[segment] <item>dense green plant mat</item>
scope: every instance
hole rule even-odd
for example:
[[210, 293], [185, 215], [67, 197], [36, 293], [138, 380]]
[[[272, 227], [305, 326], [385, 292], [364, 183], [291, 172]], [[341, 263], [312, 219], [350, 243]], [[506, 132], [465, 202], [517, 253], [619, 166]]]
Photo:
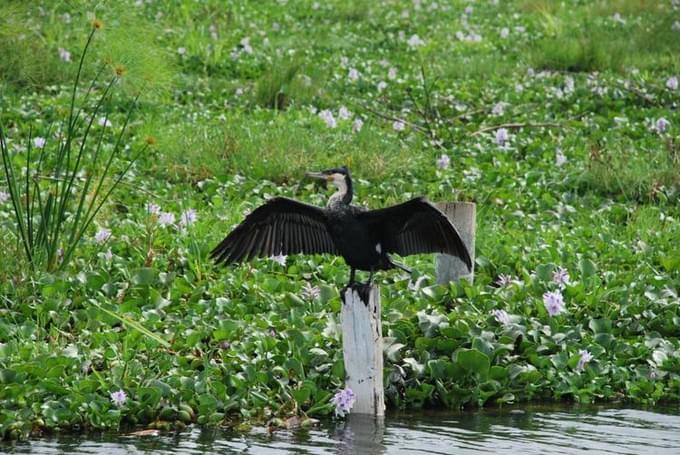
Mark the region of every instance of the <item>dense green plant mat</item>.
[[[5, 179], [0, 184], [0, 438], [26, 438], [32, 431], [87, 428], [114, 429], [133, 423], [168, 428], [190, 424], [257, 424], [294, 414], [317, 416], [332, 413], [331, 397], [343, 384], [338, 290], [350, 273], [340, 257], [288, 257], [284, 264], [267, 258], [237, 267], [215, 268], [206, 256], [212, 247], [250, 210], [276, 194], [324, 205], [328, 193], [303, 177], [304, 171], [349, 164], [355, 177], [358, 203], [377, 208], [421, 194], [435, 201], [470, 200], [478, 204], [475, 284], [434, 285], [432, 256], [404, 258], [416, 275], [379, 273], [386, 344], [386, 397], [389, 408], [481, 406], [535, 400], [654, 402], [680, 399], [680, 205], [679, 94], [680, 11], [671, 2], [619, 1], [381, 2], [258, 2], [128, 1], [106, 7], [94, 3], [3, 1], [0, 19], [0, 113], [13, 165], [25, 168], [29, 139], [34, 147], [55, 147], [54, 127], [68, 110], [72, 81], [95, 14], [103, 22], [83, 71], [85, 82], [103, 68], [120, 76], [114, 93], [94, 127], [110, 152], [125, 121], [131, 99], [140, 104], [123, 137], [127, 148], [104, 181], [119, 175], [143, 146], [152, 145], [133, 165], [61, 271], [32, 270], [23, 254]], [[86, 167], [78, 182], [104, 170]], [[77, 93], [80, 101], [88, 88], [84, 82]]]

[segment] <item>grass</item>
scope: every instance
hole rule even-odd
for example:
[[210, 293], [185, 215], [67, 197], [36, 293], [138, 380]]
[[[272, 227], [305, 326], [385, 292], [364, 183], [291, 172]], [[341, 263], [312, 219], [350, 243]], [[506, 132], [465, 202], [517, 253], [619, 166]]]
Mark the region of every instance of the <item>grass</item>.
[[561, 8], [534, 5], [531, 9], [535, 10], [540, 20], [545, 36], [537, 44], [531, 55], [530, 61], [535, 67], [554, 70], [574, 72], [587, 72], [609, 70], [622, 72], [631, 67], [642, 69], [654, 68], [678, 71], [677, 61], [673, 57], [680, 49], [672, 24], [674, 20], [672, 16], [662, 14], [664, 7], [656, 2], [636, 1], [625, 0], [618, 2], [595, 2], [588, 8], [569, 11], [567, 5]]
[[[378, 208], [422, 194], [436, 201], [465, 200], [477, 202], [477, 245], [474, 284], [434, 285], [434, 259], [426, 255], [403, 259], [416, 274], [379, 273], [384, 316], [386, 399], [389, 409], [454, 408], [545, 401], [626, 401], [651, 404], [680, 398], [677, 290], [680, 286], [677, 96], [671, 77], [678, 76], [676, 14], [668, 4], [635, 0], [604, 2], [518, 0], [488, 4], [394, 1], [373, 5], [357, 2], [304, 3], [187, 1], [99, 4], [92, 11], [71, 3], [40, 3], [43, 14], [6, 0], [0, 30], [0, 118], [8, 139], [7, 151], [19, 170], [27, 163], [29, 134], [54, 140], [49, 129], [68, 109], [73, 74], [94, 12], [104, 22], [84, 76], [124, 68], [121, 90], [110, 102], [111, 134], [104, 137], [102, 151], [111, 151], [125, 121], [125, 103], [139, 95], [139, 110], [124, 134], [120, 157], [127, 163], [138, 148], [149, 145], [74, 248], [72, 262], [61, 270], [32, 270], [24, 259], [11, 204], [0, 194], [0, 246], [7, 256], [0, 265], [0, 438], [19, 439], [73, 429], [117, 430], [133, 424], [178, 430], [190, 424], [235, 426], [243, 430], [288, 415], [326, 416], [334, 411], [329, 399], [343, 384], [338, 291], [349, 275], [342, 259], [317, 256], [289, 257], [285, 266], [264, 258], [237, 267], [216, 268], [207, 253], [248, 212], [275, 194], [323, 205], [329, 192], [303, 177], [305, 171], [348, 164], [355, 178], [356, 203]], [[561, 291], [566, 312], [551, 318], [543, 303], [544, 293]], [[563, 267], [571, 281], [561, 290], [552, 275]], [[191, 208], [198, 218], [188, 226], [178, 223]], [[328, 109], [337, 123], [331, 128], [318, 113]], [[496, 133], [505, 124], [509, 140], [498, 145]], [[128, 396], [116, 405], [110, 394], [122, 390]], [[507, 311], [510, 323], [495, 318], [493, 310]], [[102, 168], [76, 175], [78, 185]], [[72, 62], [60, 60], [59, 47], [72, 53]], [[436, 163], [445, 153], [451, 164], [442, 170]], [[580, 369], [581, 350], [594, 358]], [[103, 227], [112, 231], [109, 239], [95, 238]], [[305, 284], [319, 287], [317, 298], [305, 291]], [[669, 123], [663, 131], [656, 126], [662, 117]], [[0, 192], [8, 192], [8, 182], [0, 179]]]
[[677, 199], [680, 186], [680, 165], [673, 144], [669, 143], [666, 147], [656, 150], [648, 150], [635, 148], [635, 144], [603, 150], [598, 145], [591, 145], [588, 163], [586, 168], [579, 179], [580, 184], [584, 190], [591, 191], [628, 201], [636, 201], [641, 202], [662, 200], [671, 201]]

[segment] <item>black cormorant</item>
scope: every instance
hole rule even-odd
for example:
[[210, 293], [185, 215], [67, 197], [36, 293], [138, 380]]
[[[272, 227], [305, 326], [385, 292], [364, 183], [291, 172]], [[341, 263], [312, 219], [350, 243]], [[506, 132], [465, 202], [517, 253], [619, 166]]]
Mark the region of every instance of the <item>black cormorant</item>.
[[442, 253], [459, 257], [471, 269], [470, 255], [457, 230], [441, 211], [421, 197], [390, 207], [374, 210], [367, 210], [350, 205], [353, 195], [352, 182], [349, 170], [344, 167], [306, 174], [333, 183], [337, 191], [330, 197], [326, 209], [283, 197], [272, 198], [249, 214], [211, 253], [216, 262], [227, 264], [249, 260], [254, 257], [297, 254], [332, 254], [342, 256], [351, 269], [349, 285], [355, 284], [355, 270], [370, 271], [369, 282], [374, 271], [390, 269], [396, 267], [411, 272], [390, 258], [389, 254], [394, 253], [403, 256], [422, 253]]

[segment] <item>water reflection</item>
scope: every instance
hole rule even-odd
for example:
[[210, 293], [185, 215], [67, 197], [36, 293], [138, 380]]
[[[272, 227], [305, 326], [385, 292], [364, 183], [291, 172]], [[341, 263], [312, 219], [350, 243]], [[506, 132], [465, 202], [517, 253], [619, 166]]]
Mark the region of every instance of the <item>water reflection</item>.
[[312, 429], [269, 433], [262, 428], [245, 435], [219, 429], [197, 429], [149, 437], [107, 434], [90, 434], [86, 436], [62, 435], [15, 445], [0, 445], [0, 453], [59, 454], [63, 453], [111, 455], [124, 454], [161, 454], [174, 453], [199, 454], [216, 453], [239, 454], [360, 454], [364, 455], [423, 454], [472, 454], [495, 453], [550, 454], [578, 453], [611, 454], [680, 454], [680, 406], [660, 408], [649, 410], [614, 408], [555, 408], [533, 406], [521, 408], [454, 413], [434, 412], [418, 414], [393, 414], [384, 419], [353, 416], [347, 421], [327, 421]]
[[375, 418], [368, 416], [354, 415], [350, 415], [346, 422], [341, 423], [336, 426], [332, 438], [338, 442], [334, 452], [341, 454], [349, 454], [353, 453], [371, 455], [381, 455], [386, 452], [386, 448], [383, 442], [385, 433], [385, 422], [384, 418]]

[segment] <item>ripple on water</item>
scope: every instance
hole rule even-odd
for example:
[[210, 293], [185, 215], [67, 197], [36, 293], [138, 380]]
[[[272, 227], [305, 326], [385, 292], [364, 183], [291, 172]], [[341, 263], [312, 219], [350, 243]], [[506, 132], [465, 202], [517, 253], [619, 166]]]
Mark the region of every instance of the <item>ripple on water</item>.
[[10, 446], [0, 446], [0, 452], [42, 454], [88, 454], [107, 455], [130, 454], [206, 454], [210, 453], [241, 454], [337, 454], [354, 453], [363, 455], [432, 454], [486, 454], [490, 453], [555, 454], [587, 453], [592, 454], [680, 454], [680, 407], [643, 410], [618, 408], [556, 409], [551, 410], [544, 407], [528, 407], [522, 410], [485, 410], [477, 412], [445, 413], [438, 412], [413, 415], [394, 415], [377, 424], [374, 420], [354, 416], [348, 421], [328, 421], [313, 429], [293, 432], [283, 431], [271, 435], [261, 430], [245, 436], [227, 431], [195, 428], [181, 433], [142, 438], [122, 435], [63, 435]]

